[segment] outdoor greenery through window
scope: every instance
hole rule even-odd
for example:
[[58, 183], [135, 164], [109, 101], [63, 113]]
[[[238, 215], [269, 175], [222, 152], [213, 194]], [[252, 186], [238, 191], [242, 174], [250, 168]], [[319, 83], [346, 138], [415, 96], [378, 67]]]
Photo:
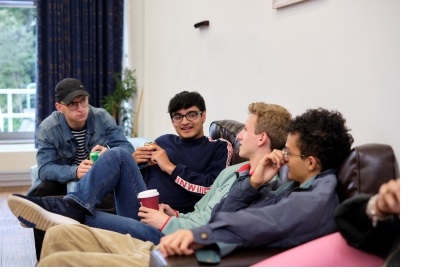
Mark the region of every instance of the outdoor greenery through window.
[[35, 130], [35, 98], [36, 86], [35, 82], [36, 78], [36, 13], [33, 1], [0, 1], [0, 140], [9, 139], [20, 139], [33, 138], [33, 134]]

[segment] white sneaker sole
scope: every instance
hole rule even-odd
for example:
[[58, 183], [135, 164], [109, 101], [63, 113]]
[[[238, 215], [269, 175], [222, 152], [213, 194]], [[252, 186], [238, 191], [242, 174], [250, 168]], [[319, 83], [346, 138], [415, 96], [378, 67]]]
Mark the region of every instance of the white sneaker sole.
[[8, 196], [8, 204], [9, 208], [13, 214], [17, 217], [20, 222], [21, 226], [25, 227], [34, 228], [45, 231], [52, 227], [56, 225], [65, 224], [80, 224], [79, 222], [71, 218], [50, 212], [44, 209], [38, 205], [30, 201], [20, 197], [12, 195]]

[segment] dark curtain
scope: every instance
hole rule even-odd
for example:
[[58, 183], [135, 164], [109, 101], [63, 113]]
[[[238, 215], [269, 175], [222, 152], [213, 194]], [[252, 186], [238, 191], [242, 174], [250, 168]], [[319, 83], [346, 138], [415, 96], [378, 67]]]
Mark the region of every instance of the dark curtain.
[[122, 71], [123, 19], [124, 0], [36, 0], [37, 18], [37, 54], [36, 127], [55, 110], [54, 90], [57, 83], [67, 77], [76, 78], [82, 81], [90, 95], [90, 104], [97, 107], [102, 107], [102, 101], [103, 97], [112, 93], [115, 87], [113, 75]]

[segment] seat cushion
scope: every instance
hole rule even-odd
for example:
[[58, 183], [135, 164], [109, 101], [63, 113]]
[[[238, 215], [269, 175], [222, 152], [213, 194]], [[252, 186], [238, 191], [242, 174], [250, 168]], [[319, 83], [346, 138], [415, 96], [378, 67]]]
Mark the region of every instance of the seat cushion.
[[385, 261], [381, 258], [376, 256], [359, 250], [348, 245], [340, 233], [336, 232], [331, 234], [306, 243], [266, 259], [253, 265], [255, 267], [277, 267], [282, 266], [289, 267], [293, 266], [298, 267], [376, 267], [381, 266]]

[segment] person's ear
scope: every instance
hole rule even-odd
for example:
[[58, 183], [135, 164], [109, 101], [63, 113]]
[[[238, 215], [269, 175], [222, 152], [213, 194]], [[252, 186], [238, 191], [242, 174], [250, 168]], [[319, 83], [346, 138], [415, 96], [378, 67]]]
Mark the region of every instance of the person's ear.
[[261, 145], [265, 143], [266, 143], [267, 139], [268, 141], [268, 137], [267, 133], [263, 132], [260, 134], [259, 143], [259, 145]]
[[206, 111], [203, 111], [201, 115], [201, 119], [203, 124], [205, 123], [206, 119]]
[[62, 113], [63, 113], [62, 109], [62, 105], [56, 102], [55, 105], [55, 107], [57, 110], [58, 111]]
[[307, 160], [309, 170], [314, 171], [314, 170], [318, 170], [321, 171], [321, 165], [319, 161], [313, 156], [309, 156], [305, 159]]

